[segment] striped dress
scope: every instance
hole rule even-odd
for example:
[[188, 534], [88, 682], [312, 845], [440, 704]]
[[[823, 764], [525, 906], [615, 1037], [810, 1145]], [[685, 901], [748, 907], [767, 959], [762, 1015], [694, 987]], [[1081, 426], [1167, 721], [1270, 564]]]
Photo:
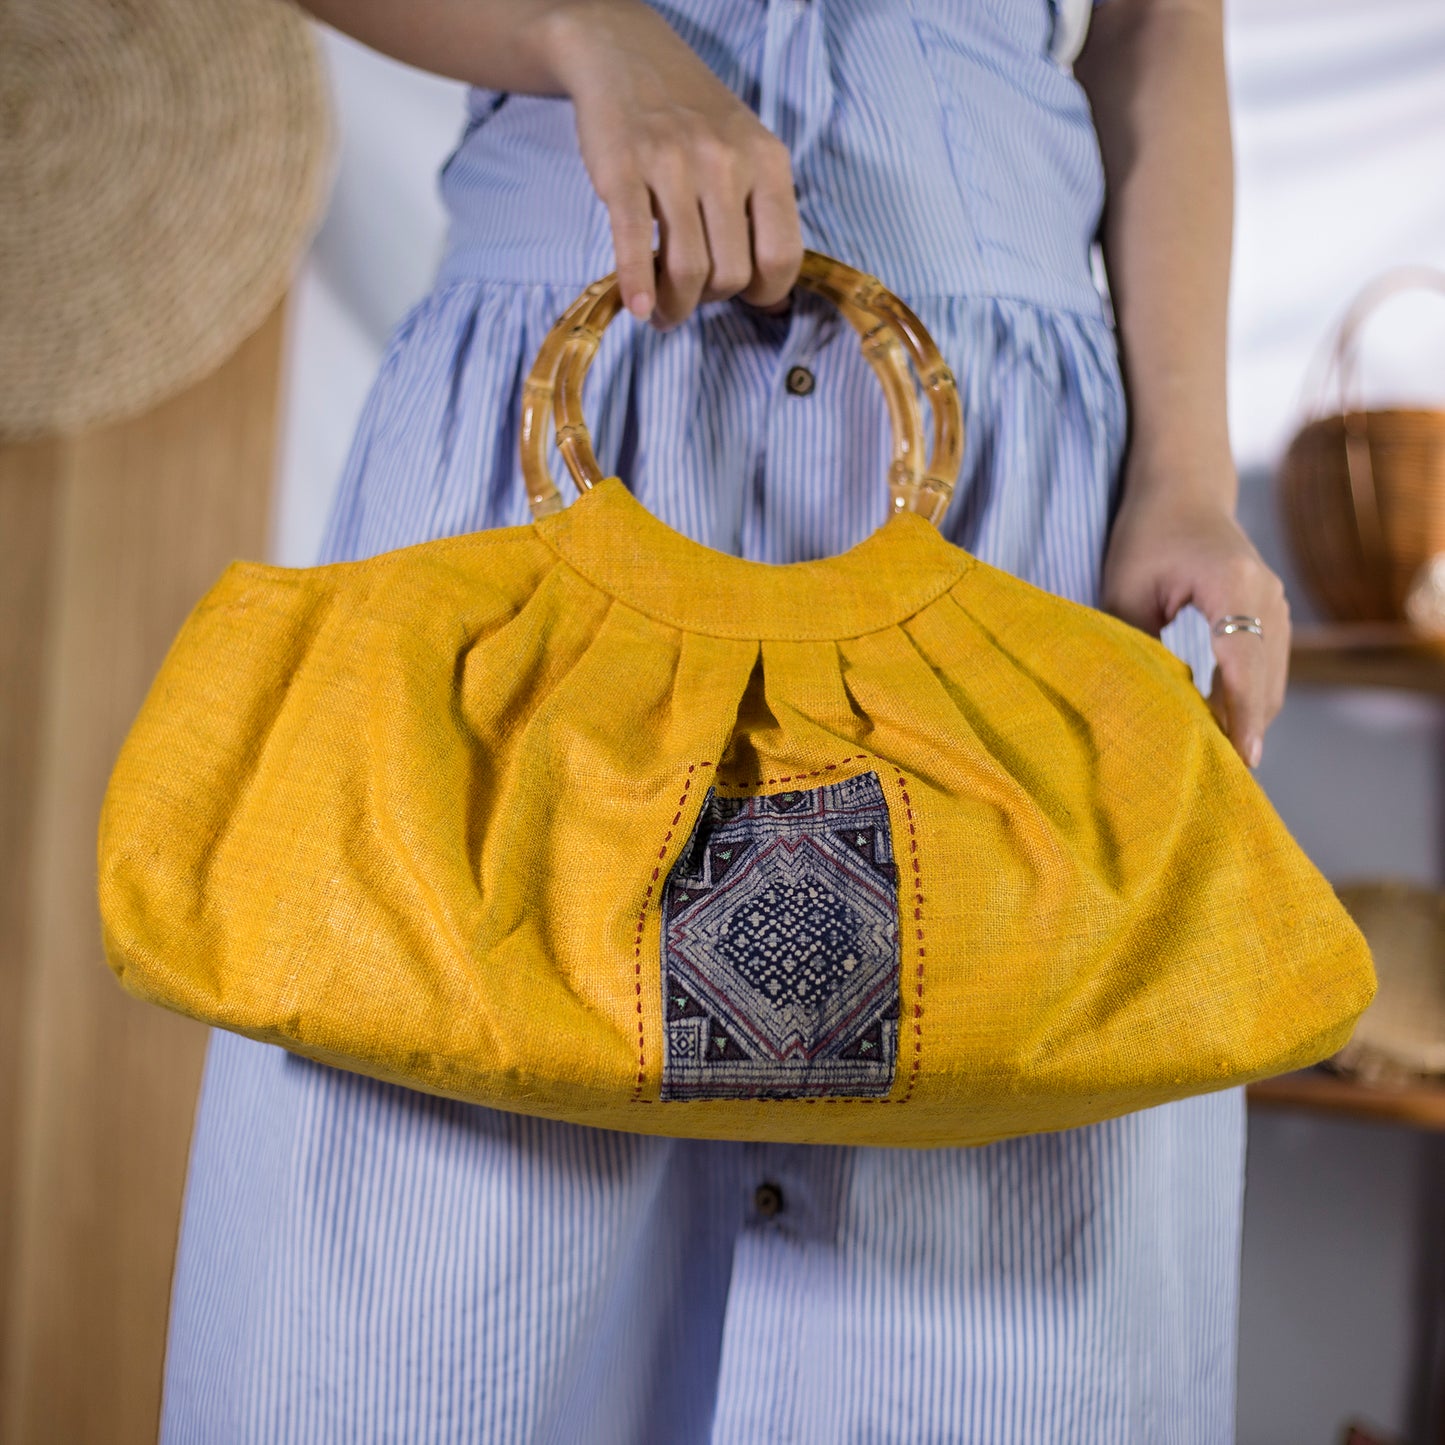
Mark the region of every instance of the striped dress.
[[[173, 1296], [161, 1440], [172, 1445], [360, 1445], [369, 1442], [799, 1445], [931, 1441], [991, 1445], [1221, 1445], [1232, 1438], [1244, 1131], [1241, 1092], [1221, 1092], [1079, 1129], [969, 1149], [901, 1150], [686, 1141], [591, 1130], [446, 1101], [327, 1068], [237, 1036], [213, 1035], [197, 1119]], [[1095, 603], [1127, 420], [1113, 335], [1089, 263], [1103, 193], [1099, 153], [1083, 91], [1049, 52], [1062, 24], [1047, 0], [677, 0], [659, 9], [791, 150], [806, 242], [880, 276], [916, 308], [960, 379], [968, 443], [945, 534], [980, 557], [1061, 595]], [[519, 383], [552, 321], [583, 285], [613, 267], [608, 221], [582, 169], [568, 101], [473, 92], [465, 135], [441, 174], [452, 231], [435, 287], [394, 332], [363, 414], [318, 561], [340, 560], [528, 518], [517, 458]], [[623, 317], [606, 334], [584, 394], [600, 457], [656, 515], [696, 541], [759, 561], [788, 562], [844, 551], [884, 520], [889, 434], [882, 396], [848, 326], [820, 299], [802, 294], [783, 318], [717, 303], [665, 335]], [[1192, 611], [1166, 631], [1165, 641], [1207, 678], [1210, 637]]]

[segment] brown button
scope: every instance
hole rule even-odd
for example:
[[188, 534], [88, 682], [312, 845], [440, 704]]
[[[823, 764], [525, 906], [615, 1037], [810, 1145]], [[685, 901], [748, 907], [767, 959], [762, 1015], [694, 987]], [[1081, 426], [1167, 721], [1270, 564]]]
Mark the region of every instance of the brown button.
[[754, 1202], [755, 1208], [760, 1215], [770, 1218], [781, 1212], [785, 1206], [781, 1189], [776, 1184], [764, 1182], [755, 1189]]
[[808, 368], [801, 365], [794, 365], [787, 371], [785, 384], [788, 391], [795, 396], [807, 396], [813, 391], [816, 383], [814, 375]]

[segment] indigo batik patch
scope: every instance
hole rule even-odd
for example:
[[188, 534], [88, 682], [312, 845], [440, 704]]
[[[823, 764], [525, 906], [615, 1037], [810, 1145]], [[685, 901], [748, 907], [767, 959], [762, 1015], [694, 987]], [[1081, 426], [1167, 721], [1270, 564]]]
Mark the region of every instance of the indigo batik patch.
[[896, 1067], [900, 987], [897, 881], [887, 807], [877, 773], [868, 772], [823, 787], [732, 799], [710, 789], [690, 838], [665, 882], [661, 903], [666, 1042], [661, 1095], [665, 1099], [887, 1095]]

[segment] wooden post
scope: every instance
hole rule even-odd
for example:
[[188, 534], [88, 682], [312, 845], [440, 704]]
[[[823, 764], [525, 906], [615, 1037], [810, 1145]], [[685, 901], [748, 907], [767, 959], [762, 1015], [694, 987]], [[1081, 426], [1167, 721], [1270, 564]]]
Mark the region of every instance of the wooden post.
[[281, 306], [216, 374], [145, 416], [67, 439], [0, 445], [0, 1174], [0, 1445], [152, 1445], [156, 1438], [170, 1281], [192, 1118], [206, 1039], [203, 1027], [125, 996], [103, 960], [96, 896], [96, 834], [101, 800], [116, 754], [172, 639], [195, 602], [234, 557], [264, 558], [276, 448], [283, 311]]

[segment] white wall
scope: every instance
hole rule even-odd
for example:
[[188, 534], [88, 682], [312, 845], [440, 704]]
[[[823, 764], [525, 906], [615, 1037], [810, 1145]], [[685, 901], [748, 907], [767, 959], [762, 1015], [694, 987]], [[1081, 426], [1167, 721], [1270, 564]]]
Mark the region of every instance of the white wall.
[[293, 289], [288, 336], [288, 378], [271, 555], [283, 565], [308, 565], [315, 557], [326, 514], [363, 402], [390, 332], [409, 307], [427, 292], [444, 243], [445, 219], [435, 175], [461, 132], [465, 87], [395, 63], [324, 27], [318, 27], [331, 73], [340, 145], [336, 181], [328, 213]]
[[[1241, 473], [1241, 520], [1287, 583], [1297, 621], [1313, 616], [1279, 537], [1270, 470], [1299, 419], [1307, 365], [1358, 286], [1391, 264], [1427, 261], [1445, 268], [1445, 8], [1440, 0], [1236, 0], [1227, 16], [1239, 180], [1231, 348], [1231, 425]], [[1334, 1441], [1351, 1414], [1403, 1434], [1410, 1421], [1417, 1285], [1426, 1237], [1445, 1228], [1438, 1188], [1440, 1139], [1399, 1129], [1255, 1112], [1251, 1124], [1241, 1325], [1239, 1445], [1311, 1445]], [[296, 287], [289, 342], [289, 379], [273, 559], [295, 566], [311, 562], [356, 418], [390, 328], [429, 285], [445, 226], [433, 178], [462, 125], [462, 88], [393, 64], [327, 32], [343, 144], [334, 203]], [[1269, 734], [1259, 779], [1297, 838], [1332, 880], [1393, 874], [1430, 882], [1442, 876], [1440, 720], [1431, 705], [1403, 697], [1298, 690]], [[1365, 334], [1365, 398], [1445, 404], [1445, 301], [1410, 297], [1385, 304]]]
[[[1358, 287], [1391, 265], [1424, 262], [1445, 267], [1445, 9], [1434, 0], [1240, 0], [1227, 11], [1238, 186], [1231, 337], [1230, 424], [1242, 481], [1240, 517], [1271, 564], [1285, 577], [1297, 623], [1316, 617], [1282, 543], [1271, 470], [1299, 421], [1306, 374]], [[1239, 1445], [1291, 1445], [1336, 1441], [1343, 1420], [1354, 1414], [1401, 1435], [1419, 1425], [1411, 1401], [1418, 1389], [1419, 1287], [1427, 1237], [1445, 1231], [1438, 1162], [1445, 1140], [1404, 1129], [1254, 1111], [1251, 1118], [1241, 1313]], [[1297, 690], [1269, 734], [1259, 780], [1302, 845], [1333, 880], [1392, 875], [1433, 883], [1442, 875], [1441, 709], [1402, 695]], [[1445, 299], [1415, 292], [1382, 304], [1362, 334], [1362, 395], [1367, 402], [1445, 405]]]

